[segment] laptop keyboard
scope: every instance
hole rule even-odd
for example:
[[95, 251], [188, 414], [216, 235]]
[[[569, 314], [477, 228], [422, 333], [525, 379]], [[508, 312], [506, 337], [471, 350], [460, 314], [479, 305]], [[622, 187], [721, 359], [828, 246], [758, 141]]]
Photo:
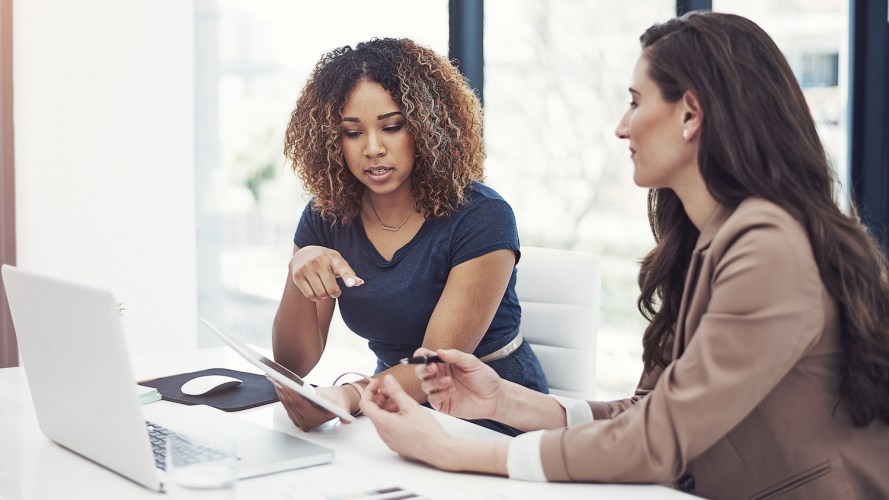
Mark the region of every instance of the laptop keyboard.
[[[166, 445], [168, 436], [176, 433], [162, 426], [146, 420], [146, 425], [155, 459], [155, 464], [158, 469], [166, 471]], [[187, 443], [186, 453], [182, 455], [186, 464], [194, 463], [218, 459], [226, 456], [225, 452], [218, 449], [189, 441], [183, 441], [183, 445]]]

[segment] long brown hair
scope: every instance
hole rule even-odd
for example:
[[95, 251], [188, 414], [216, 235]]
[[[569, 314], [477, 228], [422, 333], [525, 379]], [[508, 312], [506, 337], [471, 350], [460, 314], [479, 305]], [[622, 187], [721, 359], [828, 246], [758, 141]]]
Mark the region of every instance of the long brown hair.
[[341, 223], [346, 223], [358, 214], [365, 188], [347, 169], [340, 145], [342, 110], [353, 89], [361, 81], [375, 81], [388, 91], [406, 118], [406, 128], [415, 142], [416, 159], [411, 179], [411, 190], [418, 207], [437, 217], [453, 213], [464, 200], [464, 190], [473, 181], [482, 181], [484, 173], [484, 152], [482, 138], [482, 115], [480, 103], [464, 77], [447, 59], [408, 39], [384, 38], [359, 43], [355, 48], [344, 46], [325, 54], [318, 63], [299, 97], [286, 130], [284, 153], [309, 192], [314, 196], [315, 209]]
[[[889, 275], [886, 258], [855, 212], [846, 216], [834, 200], [834, 176], [803, 94], [785, 58], [770, 37], [752, 21], [732, 14], [694, 12], [651, 27], [640, 37], [644, 55], [650, 64], [649, 74], [667, 101], [676, 102], [690, 89], [695, 92], [706, 115], [700, 132], [699, 169], [711, 195], [721, 204], [732, 207], [749, 197], [760, 197], [776, 203], [798, 220], [808, 233], [821, 278], [837, 304], [841, 329], [842, 357], [840, 397], [856, 426], [879, 420], [889, 423]], [[649, 195], [649, 220], [658, 245], [644, 258], [639, 275], [640, 290], [639, 309], [651, 322], [644, 335], [644, 360], [647, 370], [668, 364], [685, 276], [698, 234], [673, 191], [659, 188]]]

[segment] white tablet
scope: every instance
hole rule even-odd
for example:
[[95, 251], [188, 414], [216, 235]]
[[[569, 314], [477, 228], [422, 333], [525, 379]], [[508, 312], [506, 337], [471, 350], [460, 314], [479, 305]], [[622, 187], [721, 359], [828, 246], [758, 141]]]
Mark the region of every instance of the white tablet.
[[202, 317], [201, 322], [214, 332], [224, 342], [248, 361], [260, 369], [271, 378], [296, 392], [318, 406], [332, 413], [343, 420], [348, 422], [352, 422], [356, 419], [344, 409], [322, 395], [316, 393], [313, 387], [292, 371], [274, 361], [269, 359], [230, 335], [219, 330]]

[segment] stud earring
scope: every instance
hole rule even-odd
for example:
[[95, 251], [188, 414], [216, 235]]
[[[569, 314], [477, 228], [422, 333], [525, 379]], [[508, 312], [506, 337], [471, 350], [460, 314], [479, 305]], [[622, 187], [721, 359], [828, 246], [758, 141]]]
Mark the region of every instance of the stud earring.
[[689, 139], [689, 133], [687, 129], [683, 129], [682, 134], [683, 139], [686, 141], [690, 140]]

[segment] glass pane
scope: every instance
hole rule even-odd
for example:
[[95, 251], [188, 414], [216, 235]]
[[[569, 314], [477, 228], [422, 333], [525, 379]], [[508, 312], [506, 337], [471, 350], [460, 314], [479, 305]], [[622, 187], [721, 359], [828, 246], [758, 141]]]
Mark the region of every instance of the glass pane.
[[[198, 214], [199, 313], [221, 328], [238, 334], [241, 338], [268, 346], [273, 317], [285, 283], [296, 223], [308, 198], [283, 157], [283, 136], [292, 108], [309, 74], [323, 53], [346, 44], [352, 45], [372, 37], [408, 37], [445, 55], [448, 50], [448, 0], [424, 1], [421, 5], [411, 0], [389, 0], [383, 3], [346, 0], [321, 2], [209, 0], [196, 0], [196, 182]], [[199, 340], [201, 346], [218, 344], [212, 333], [201, 330]]]
[[600, 317], [597, 367], [598, 399], [630, 396], [641, 372], [641, 339], [645, 323], [635, 305], [639, 292], [636, 280], [639, 260], [654, 244], [647, 220], [645, 190], [634, 185], [627, 143], [615, 137], [614, 130], [627, 105], [631, 72], [640, 51], [638, 38], [649, 25], [672, 17], [676, 5], [674, 0], [637, 0], [631, 3], [570, 0], [544, 2], [537, 0], [485, 0], [485, 103], [488, 182], [511, 203], [516, 213], [522, 245], [542, 246], [588, 251], [600, 254], [603, 263], [602, 308]]
[[[754, 21], [772, 37], [787, 59], [802, 88], [828, 155], [840, 181], [846, 185], [848, 176], [846, 111], [848, 71], [848, 0], [787, 0], [779, 2], [772, 0], [713, 0], [713, 10], [741, 15]], [[840, 199], [847, 203], [848, 195], [840, 193]], [[837, 186], [842, 192], [846, 190], [841, 186]]]

